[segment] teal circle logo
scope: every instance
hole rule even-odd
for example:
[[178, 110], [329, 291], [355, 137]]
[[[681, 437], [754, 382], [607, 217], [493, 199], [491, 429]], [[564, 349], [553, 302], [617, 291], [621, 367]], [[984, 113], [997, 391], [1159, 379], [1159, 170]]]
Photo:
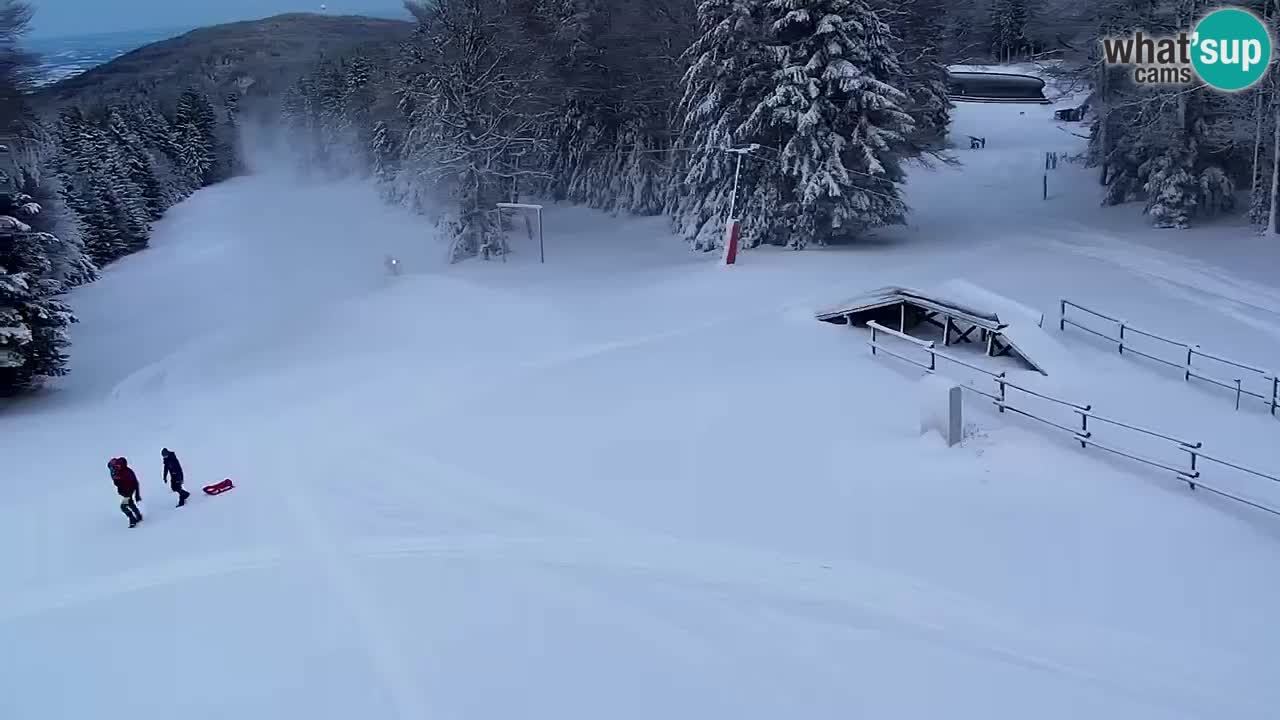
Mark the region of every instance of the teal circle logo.
[[1265, 74], [1271, 62], [1272, 42], [1267, 26], [1259, 17], [1250, 11], [1238, 8], [1223, 8], [1209, 13], [1194, 27], [1191, 58], [1194, 69], [1204, 82], [1215, 89], [1231, 92], [1247, 89], [1257, 83]]

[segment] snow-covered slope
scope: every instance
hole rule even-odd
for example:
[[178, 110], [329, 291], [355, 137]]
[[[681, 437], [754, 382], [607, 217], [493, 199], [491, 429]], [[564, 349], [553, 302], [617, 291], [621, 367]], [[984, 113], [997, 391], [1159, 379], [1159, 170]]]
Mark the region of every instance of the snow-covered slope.
[[[114, 266], [99, 283], [76, 292], [75, 371], [58, 392], [0, 414], [0, 437], [9, 477], [1, 507], [0, 718], [642, 718], [1269, 718], [1280, 701], [1272, 670], [1280, 635], [1271, 619], [1280, 601], [1280, 518], [1188, 491], [1183, 485], [970, 404], [971, 438], [959, 449], [918, 433], [916, 371], [868, 353], [863, 332], [816, 322], [812, 311], [872, 287], [934, 287], [957, 277], [1054, 317], [1064, 295], [1242, 357], [1276, 357], [1280, 291], [1228, 261], [1276, 262], [1276, 252], [1231, 229], [1189, 231], [1179, 251], [1150, 249], [1170, 236], [1141, 230], [1128, 209], [1097, 210], [1090, 172], [1062, 164], [1040, 200], [1044, 150], [1070, 150], [1071, 138], [1025, 107], [961, 106], [958, 126], [1005, 128], [983, 151], [960, 150], [966, 166], [915, 172], [910, 183], [913, 223], [859, 247], [808, 252], [747, 251], [732, 270], [686, 252], [657, 219], [618, 219], [575, 208], [548, 210], [546, 265], [519, 233], [511, 262], [444, 266], [444, 250], [419, 219], [383, 207], [363, 188], [311, 186], [267, 173], [204, 190], [162, 222], [155, 248]], [[1076, 335], [1057, 337], [1080, 375], [1067, 390], [1111, 413], [1196, 438], [1243, 462], [1279, 470], [1274, 419]], [[159, 475], [161, 446], [176, 449], [194, 487], [232, 476], [237, 489], [175, 510]], [[132, 531], [116, 508], [104, 461], [125, 454], [140, 471], [147, 520]], [[383, 275], [384, 254], [402, 257], [405, 275]]]

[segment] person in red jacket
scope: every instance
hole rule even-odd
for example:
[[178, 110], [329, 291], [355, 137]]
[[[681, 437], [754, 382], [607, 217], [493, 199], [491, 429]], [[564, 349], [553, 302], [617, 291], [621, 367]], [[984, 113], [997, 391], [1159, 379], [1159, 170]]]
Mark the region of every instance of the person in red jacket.
[[109, 460], [108, 467], [111, 472], [112, 480], [121, 498], [120, 508], [130, 521], [129, 527], [133, 528], [144, 519], [135, 501], [141, 501], [140, 486], [135, 473], [127, 465], [127, 460], [122, 457]]

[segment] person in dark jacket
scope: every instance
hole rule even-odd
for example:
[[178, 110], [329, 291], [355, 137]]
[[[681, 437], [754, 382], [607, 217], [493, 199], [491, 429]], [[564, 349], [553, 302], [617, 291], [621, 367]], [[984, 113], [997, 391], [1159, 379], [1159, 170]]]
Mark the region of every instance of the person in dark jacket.
[[164, 465], [164, 478], [171, 488], [179, 497], [177, 507], [183, 507], [190, 495], [183, 487], [184, 478], [183, 469], [175, 453], [165, 447], [161, 452]]
[[122, 499], [120, 505], [122, 511], [130, 520], [130, 528], [134, 527], [144, 519], [135, 501], [141, 501], [140, 486], [135, 473], [127, 465], [127, 460], [122, 457], [113, 459], [107, 464], [111, 474], [113, 483]]

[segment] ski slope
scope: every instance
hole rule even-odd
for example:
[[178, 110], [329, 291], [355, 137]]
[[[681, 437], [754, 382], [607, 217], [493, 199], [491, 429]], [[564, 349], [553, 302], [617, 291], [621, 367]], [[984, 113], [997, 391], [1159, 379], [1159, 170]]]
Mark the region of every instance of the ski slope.
[[[636, 718], [1273, 718], [1280, 695], [1273, 672], [1280, 631], [1271, 620], [1280, 601], [1280, 519], [1228, 503], [970, 405], [971, 438], [958, 449], [919, 433], [913, 369], [869, 354], [863, 333], [814, 321], [812, 311], [855, 293], [890, 284], [930, 288], [959, 279], [1055, 317], [1063, 295], [1242, 358], [1275, 359], [1280, 343], [1280, 288], [1258, 266], [1276, 267], [1277, 251], [1236, 227], [1148, 232], [1132, 208], [1098, 209], [1092, 172], [1063, 164], [1040, 199], [1044, 151], [1079, 149], [1037, 106], [958, 107], [955, 132], [985, 132], [987, 149], [958, 151], [963, 167], [915, 171], [908, 186], [912, 226], [887, 230], [861, 246], [804, 252], [749, 250], [731, 270], [685, 250], [658, 219], [613, 218], [579, 208], [548, 209], [546, 265], [519, 233], [511, 262], [444, 264], [445, 247], [418, 218], [386, 207], [360, 185], [313, 185], [269, 169], [201, 192], [161, 221], [153, 248], [114, 265], [99, 283], [77, 290], [74, 371], [56, 390], [0, 411], [0, 440], [11, 477], [0, 513], [0, 542], [7, 550], [0, 595], [0, 718], [202, 719]], [[1075, 335], [1055, 336], [1072, 367], [1056, 388], [1113, 413], [1202, 440], [1244, 463], [1280, 470], [1275, 419]], [[160, 447], [176, 449], [193, 487], [231, 476], [237, 489], [178, 508], [160, 480]], [[143, 483], [145, 523], [128, 531], [103, 465], [113, 455], [127, 455]], [[381, 260], [399, 256], [406, 274], [387, 278]]]

